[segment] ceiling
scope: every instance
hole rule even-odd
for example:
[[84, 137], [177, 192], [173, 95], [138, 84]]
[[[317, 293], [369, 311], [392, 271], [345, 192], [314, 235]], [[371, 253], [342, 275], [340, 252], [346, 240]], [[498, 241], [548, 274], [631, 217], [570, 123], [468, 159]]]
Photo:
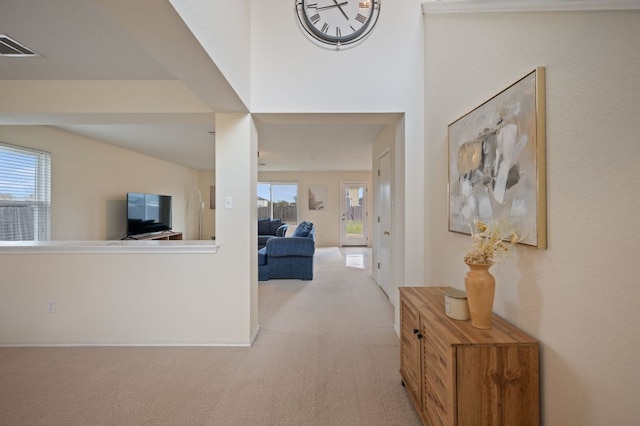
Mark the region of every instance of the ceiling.
[[[0, 32], [36, 51], [41, 56], [20, 58], [0, 56], [0, 81], [10, 84], [17, 79], [27, 86], [39, 80], [74, 81], [88, 83], [95, 81], [168, 81], [176, 83], [193, 97], [198, 92], [199, 105], [168, 102], [166, 107], [117, 113], [100, 113], [101, 105], [94, 110], [67, 111], [63, 114], [48, 112], [23, 114], [0, 112], [0, 125], [17, 124], [50, 125], [66, 131], [200, 170], [212, 170], [214, 162], [215, 112], [248, 111], [241, 100], [168, 2], [116, 0], [62, 0], [56, 1], [30, 0], [2, 0], [0, 19]], [[284, 114], [255, 114], [259, 138], [259, 171], [362, 171], [371, 169], [371, 145], [385, 126], [396, 121], [400, 114]]]

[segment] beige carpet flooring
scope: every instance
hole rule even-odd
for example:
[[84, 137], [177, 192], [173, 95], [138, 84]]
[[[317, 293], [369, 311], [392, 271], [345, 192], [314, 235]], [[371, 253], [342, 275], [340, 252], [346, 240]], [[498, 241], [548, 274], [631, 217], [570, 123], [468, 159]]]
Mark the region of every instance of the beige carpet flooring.
[[[370, 251], [361, 249], [318, 248], [315, 259], [314, 281], [275, 280], [259, 283], [260, 333], [252, 348], [151, 347], [0, 348], [0, 425], [368, 425], [420, 425], [419, 421], [400, 382], [398, 338], [393, 330], [393, 310], [386, 297], [370, 277]], [[352, 264], [365, 268], [345, 266], [348, 253]], [[364, 262], [358, 262], [358, 253], [365, 253]]]

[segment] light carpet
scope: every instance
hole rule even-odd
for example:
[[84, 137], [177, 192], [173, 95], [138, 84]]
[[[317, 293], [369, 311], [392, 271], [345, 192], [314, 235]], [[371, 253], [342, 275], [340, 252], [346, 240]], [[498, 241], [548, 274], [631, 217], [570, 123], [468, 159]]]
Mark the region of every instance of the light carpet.
[[[393, 309], [386, 297], [370, 277], [370, 249], [341, 249], [333, 247], [316, 249], [314, 281], [274, 280], [259, 283], [260, 333], [252, 348], [144, 347], [7, 348], [0, 348], [0, 425], [419, 425], [420, 421], [410, 403], [399, 374], [399, 340], [393, 329]], [[345, 266], [346, 254], [364, 253], [364, 268]]]

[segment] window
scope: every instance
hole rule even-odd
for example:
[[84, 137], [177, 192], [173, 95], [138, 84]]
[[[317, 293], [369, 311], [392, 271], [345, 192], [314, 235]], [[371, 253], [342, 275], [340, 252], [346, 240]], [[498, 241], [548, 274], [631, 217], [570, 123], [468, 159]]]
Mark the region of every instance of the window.
[[50, 153], [42, 152], [4, 144], [0, 144], [0, 241], [34, 241], [50, 239], [50, 209], [51, 205], [50, 186]]
[[293, 224], [297, 224], [297, 183], [266, 183], [260, 182], [258, 185], [258, 197], [257, 204], [258, 210], [258, 218], [268, 217], [276, 219], [282, 219], [283, 223]]

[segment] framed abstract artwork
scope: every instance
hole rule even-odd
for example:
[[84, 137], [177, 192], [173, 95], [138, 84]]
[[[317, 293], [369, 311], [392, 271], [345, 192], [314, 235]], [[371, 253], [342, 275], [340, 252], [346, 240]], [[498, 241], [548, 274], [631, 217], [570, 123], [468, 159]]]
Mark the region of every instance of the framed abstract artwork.
[[309, 188], [308, 201], [309, 199], [309, 210], [324, 210], [327, 206], [327, 185], [311, 185]]
[[507, 217], [521, 239], [520, 243], [546, 249], [546, 171], [545, 68], [539, 67], [530, 73], [448, 126], [449, 200], [449, 231], [470, 234], [474, 219], [479, 219], [487, 223]]

